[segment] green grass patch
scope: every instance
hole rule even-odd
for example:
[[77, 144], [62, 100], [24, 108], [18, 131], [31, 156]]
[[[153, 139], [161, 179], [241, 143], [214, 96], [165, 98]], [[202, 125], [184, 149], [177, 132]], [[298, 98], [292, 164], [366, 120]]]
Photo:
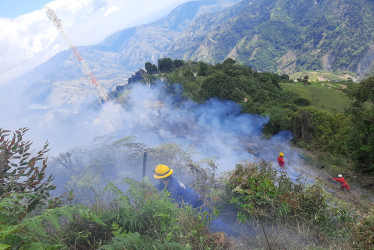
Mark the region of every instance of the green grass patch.
[[357, 75], [356, 75], [352, 72], [332, 73], [334, 72], [313, 71], [306, 71], [304, 72], [297, 72], [291, 75], [290, 74], [290, 79], [295, 80], [304, 78], [304, 76], [308, 76], [308, 80], [311, 82], [317, 82], [321, 81], [332, 82], [342, 82], [352, 79], [350, 80], [356, 81], [357, 79]]
[[311, 85], [304, 85], [301, 83], [280, 83], [281, 87], [285, 90], [287, 90], [299, 95], [304, 98], [310, 101], [311, 105], [316, 107], [319, 109], [335, 113], [339, 113], [344, 111], [349, 105], [350, 101], [346, 94], [342, 90], [346, 86], [342, 83], [316, 82], [312, 82]]

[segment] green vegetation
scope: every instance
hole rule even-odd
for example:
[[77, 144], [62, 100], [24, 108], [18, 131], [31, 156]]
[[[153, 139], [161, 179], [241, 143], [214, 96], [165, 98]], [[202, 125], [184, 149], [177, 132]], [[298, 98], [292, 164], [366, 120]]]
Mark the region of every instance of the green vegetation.
[[20, 207], [15, 209], [19, 211], [12, 216], [18, 215], [21, 219], [25, 212], [34, 210], [37, 206], [49, 197], [49, 191], [56, 189], [52, 183], [53, 178], [50, 176], [43, 182], [47, 165], [44, 155], [49, 151], [47, 141], [43, 148], [38, 152], [36, 156], [31, 157], [31, 153], [29, 151], [32, 143], [29, 141], [24, 141], [23, 138], [28, 129], [26, 128], [16, 130], [11, 136], [10, 131], [0, 128], [0, 199], [16, 193], [22, 194], [23, 202], [17, 203]]
[[[31, 141], [22, 141], [27, 128], [15, 131], [12, 136], [10, 131], [0, 129], [0, 196], [0, 249], [225, 249], [236, 244], [250, 248], [325, 248], [370, 249], [374, 247], [374, 212], [370, 203], [353, 194], [346, 195], [336, 191], [334, 184], [317, 178], [314, 182], [300, 178], [293, 182], [286, 173], [277, 171], [267, 162], [247, 162], [237, 165], [235, 169], [220, 176], [215, 174], [216, 167], [213, 161], [192, 162], [192, 151], [185, 151], [179, 145], [167, 144], [149, 148], [130, 137], [117, 140], [107, 137], [96, 138], [90, 147], [75, 149], [63, 154], [53, 162], [65, 167], [57, 178], [70, 178], [64, 181], [72, 191], [55, 198], [50, 197], [50, 191], [54, 189], [52, 176], [44, 180], [48, 161], [44, 156], [48, 149], [48, 143], [33, 158], [29, 152]], [[257, 72], [230, 59], [214, 66], [201, 62], [188, 62], [163, 58], [158, 61], [158, 66], [146, 62], [146, 70], [137, 71], [131, 81], [143, 80], [152, 86], [159, 79], [164, 79], [166, 92], [177, 97], [175, 106], [188, 99], [201, 103], [213, 98], [230, 100], [239, 104], [244, 112], [270, 116], [269, 122], [263, 129], [265, 135], [272, 135], [286, 129], [293, 131], [295, 144], [310, 150], [316, 150], [328, 169], [335, 173], [341, 172], [344, 167], [351, 168], [351, 163], [361, 172], [374, 173], [374, 149], [373, 125], [374, 109], [374, 76], [356, 84], [345, 82], [346, 89], [339, 83], [323, 86], [319, 83], [308, 84], [310, 78], [304, 78], [302, 83], [293, 83], [288, 76]], [[136, 169], [131, 173], [120, 172], [125, 170], [115, 168], [115, 161], [140, 162], [146, 150], [155, 162], [166, 159], [166, 164], [176, 166], [174, 171], [190, 177], [194, 181], [190, 184], [201, 196], [204, 204], [216, 215], [220, 213], [234, 217], [236, 228], [253, 226], [255, 233], [233, 240], [222, 234], [213, 234], [208, 228], [211, 217], [205, 212], [183, 205], [174, 204], [167, 192], [159, 192], [146, 178], [139, 182], [129, 178], [115, 183], [110, 180], [138, 174]], [[111, 96], [121, 101], [126, 92], [118, 88]], [[93, 202], [76, 205], [74, 194], [81, 198], [85, 197]], [[177, 82], [182, 88], [174, 87]], [[336, 103], [335, 98], [343, 99]], [[125, 183], [127, 190], [122, 192]]]
[[[240, 231], [252, 226], [256, 231], [234, 240], [221, 234], [212, 234], [207, 226], [211, 218], [206, 213], [188, 206], [174, 204], [168, 193], [158, 191], [146, 178], [139, 182], [127, 177], [120, 183], [108, 183], [102, 193], [98, 192], [92, 205], [75, 205], [73, 193], [39, 203], [37, 211], [31, 212], [21, 206], [32, 193], [11, 193], [0, 199], [0, 246], [4, 249], [223, 249], [239, 246], [250, 248], [334, 248], [343, 246], [347, 248], [370, 249], [373, 245], [374, 211], [369, 210], [370, 205], [361, 200], [354, 199], [355, 205], [326, 191], [330, 184], [317, 181], [313, 184], [309, 184], [301, 178], [293, 183], [287, 175], [271, 168], [271, 163], [263, 162], [238, 164], [235, 169], [222, 176], [216, 176], [214, 162], [198, 163], [192, 162], [189, 158], [191, 154], [171, 145], [158, 146], [160, 152], [164, 150], [171, 159], [179, 159], [181, 165], [189, 167], [176, 169], [192, 177], [194, 188], [200, 193], [204, 203], [218, 213], [231, 214], [231, 218], [239, 221], [231, 221]], [[127, 145], [129, 155], [134, 153], [141, 145], [128, 138], [113, 143]], [[105, 140], [101, 140], [103, 149], [108, 145]], [[227, 209], [233, 205], [237, 210]], [[127, 185], [124, 192], [123, 184]], [[274, 236], [282, 235], [281, 239]]]
[[295, 80], [305, 78], [303, 77], [308, 76], [310, 82], [327, 82], [331, 84], [336, 83], [338, 83], [351, 80], [356, 80], [358, 76], [351, 72], [333, 73], [334, 72], [322, 71], [303, 71], [301, 72], [296, 72], [291, 75], [290, 74], [290, 79]]
[[185, 62], [176, 60], [174, 65], [172, 59], [167, 60], [163, 59], [158, 62], [169, 61], [169, 73], [157, 73], [150, 74], [144, 73], [147, 79], [154, 83], [158, 79], [165, 78], [169, 90], [169, 94], [180, 95], [172, 86], [176, 83], [180, 84], [183, 89], [182, 95], [197, 102], [204, 102], [210, 98], [217, 98], [223, 100], [231, 100], [241, 105], [243, 112], [268, 116], [270, 120], [263, 129], [265, 135], [273, 135], [282, 130], [289, 130], [293, 132], [294, 136], [293, 142], [297, 145], [310, 150], [338, 155], [347, 159], [361, 172], [374, 173], [371, 143], [369, 132], [372, 125], [370, 116], [372, 101], [370, 96], [363, 96], [362, 93], [371, 93], [371, 77], [363, 90], [355, 90], [359, 85], [349, 81], [336, 83], [324, 82], [309, 82], [309, 77], [305, 76], [296, 83], [290, 80], [288, 76], [257, 72], [250, 68], [239, 64], [234, 59], [227, 59], [221, 64], [211, 65], [201, 62]]
[[[344, 1], [344, 8], [338, 8], [342, 4], [338, 1], [323, 1], [317, 2], [305, 1], [277, 0], [275, 1], [258, 3], [251, 6], [261, 13], [257, 17], [255, 29], [249, 29], [240, 22], [236, 22], [227, 32], [222, 34], [223, 37], [233, 30], [238, 34], [249, 37], [256, 35], [256, 42], [248, 41], [238, 48], [239, 61], [260, 71], [283, 72], [279, 60], [284, 56], [283, 60], [295, 63], [295, 70], [290, 73], [307, 70], [311, 71], [322, 70], [328, 65], [331, 71], [342, 71], [348, 68], [357, 73], [359, 63], [365, 54], [372, 39], [371, 35], [374, 28], [374, 23], [369, 19], [374, 7], [372, 2], [364, 0], [352, 1]], [[250, 10], [242, 13], [240, 19], [250, 20], [249, 14]], [[298, 55], [293, 59], [285, 56], [291, 51]], [[268, 15], [269, 18], [260, 18]], [[224, 43], [223, 39], [219, 41]]]
[[[30, 215], [31, 217], [21, 220], [17, 223], [7, 218], [3, 219], [0, 229], [0, 243], [10, 246], [15, 249], [98, 249], [194, 249], [215, 248], [220, 247], [209, 239], [205, 221], [201, 219], [204, 215], [187, 206], [179, 207], [172, 203], [167, 193], [158, 192], [155, 187], [145, 180], [140, 183], [127, 178], [126, 183], [130, 186], [126, 194], [112, 184], [108, 185], [106, 190], [114, 195], [115, 199], [109, 204], [105, 204], [101, 200], [91, 208], [80, 205], [68, 205], [45, 209], [38, 215]], [[2, 199], [0, 203], [1, 209], [0, 216], [7, 212], [6, 206], [10, 206], [8, 199]], [[22, 196], [16, 195], [11, 198], [21, 202]]]
[[374, 172], [374, 133], [373, 135], [374, 127], [374, 76], [364, 80], [357, 86], [348, 93], [354, 101], [348, 112], [351, 116], [353, 125], [348, 135], [348, 149], [351, 155], [351, 159], [365, 172]]
[[[298, 232], [296, 238], [302, 235], [305, 246], [297, 245], [290, 248], [298, 248], [315, 247], [332, 248], [344, 246], [350, 248], [368, 249], [372, 244], [371, 240], [374, 235], [366, 230], [372, 230], [373, 226], [372, 215], [372, 210], [367, 214], [361, 222], [358, 218], [359, 211], [354, 209], [350, 204], [335, 197], [325, 190], [319, 182], [312, 184], [305, 184], [301, 178], [295, 183], [291, 181], [285, 172], [280, 174], [275, 170], [266, 162], [255, 163], [257, 164], [250, 163], [237, 165], [227, 178], [227, 194], [230, 199], [230, 203], [235, 205], [239, 209], [239, 213], [238, 217], [243, 221], [254, 221], [262, 225], [281, 225], [281, 231], [291, 228]], [[277, 241], [273, 242], [268, 242], [272, 247], [281, 249], [289, 247], [290, 242], [300, 244], [297, 240], [286, 242], [281, 245]], [[364, 210], [368, 209], [368, 205], [360, 204]], [[361, 232], [362, 228], [366, 228], [365, 232]], [[290, 232], [289, 235], [295, 235]]]
[[342, 113], [348, 108], [350, 101], [347, 95], [343, 92], [347, 85], [343, 83], [317, 82], [311, 82], [310, 85], [305, 85], [298, 83], [281, 83], [281, 86], [283, 89], [294, 93], [305, 99], [309, 100], [311, 105], [321, 110], [322, 110], [334, 113]]

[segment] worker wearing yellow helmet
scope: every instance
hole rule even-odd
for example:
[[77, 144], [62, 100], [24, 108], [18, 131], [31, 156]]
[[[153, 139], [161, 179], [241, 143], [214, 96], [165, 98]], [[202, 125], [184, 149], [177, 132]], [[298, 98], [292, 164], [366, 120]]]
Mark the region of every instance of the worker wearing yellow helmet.
[[166, 165], [160, 164], [156, 166], [154, 173], [154, 178], [158, 179], [160, 182], [156, 187], [160, 190], [165, 190], [170, 193], [170, 197], [178, 203], [181, 204], [182, 202], [192, 206], [192, 207], [196, 208], [202, 205], [198, 195], [193, 189], [188, 186], [184, 184], [176, 178], [172, 176], [174, 170], [170, 168]]
[[[179, 181], [178, 179], [172, 176], [173, 170], [166, 165], [161, 164], [156, 166], [154, 173], [154, 177], [160, 181], [159, 185], [156, 186], [160, 191], [165, 190], [169, 192], [172, 199], [180, 204], [182, 203], [186, 203], [194, 208], [201, 208], [201, 211], [205, 211], [212, 214], [212, 210], [208, 208], [203, 207], [203, 202], [200, 200], [198, 195], [193, 189]], [[223, 222], [221, 218], [217, 217], [210, 222], [209, 229], [214, 232], [223, 231], [229, 235], [237, 237], [237, 233], [230, 228]]]
[[277, 157], [278, 163], [278, 164], [281, 168], [285, 168], [285, 162], [283, 158], [284, 154], [285, 153], [280, 152], [279, 155], [278, 159]]

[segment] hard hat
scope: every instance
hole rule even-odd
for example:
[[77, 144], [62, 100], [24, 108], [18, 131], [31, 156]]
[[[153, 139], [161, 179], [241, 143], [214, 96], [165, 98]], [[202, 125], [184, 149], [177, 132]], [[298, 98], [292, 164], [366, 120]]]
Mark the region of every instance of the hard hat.
[[161, 165], [157, 165], [155, 170], [154, 173], [155, 173], [154, 178], [159, 179], [165, 178], [169, 176], [173, 173], [173, 170], [171, 169], [166, 165], [165, 165], [159, 164]]
[[343, 176], [340, 174], [338, 174], [338, 177], [341, 178]]
[[284, 156], [284, 153], [280, 152], [279, 155], [280, 156]]

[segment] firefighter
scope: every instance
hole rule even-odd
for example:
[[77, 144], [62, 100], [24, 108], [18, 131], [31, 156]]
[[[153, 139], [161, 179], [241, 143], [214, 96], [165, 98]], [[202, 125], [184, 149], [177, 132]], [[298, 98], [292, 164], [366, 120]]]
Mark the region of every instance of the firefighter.
[[346, 190], [350, 191], [350, 188], [345, 180], [340, 173], [339, 175], [338, 173], [338, 178], [331, 178], [335, 181], [339, 181], [337, 182], [341, 183], [341, 185], [340, 189], [344, 191], [345, 188]]
[[279, 155], [278, 159], [277, 157], [278, 163], [278, 164], [281, 168], [285, 168], [285, 162], [283, 158], [284, 154], [285, 153], [280, 152]]
[[[212, 215], [211, 209], [203, 207], [203, 202], [199, 199], [199, 195], [190, 187], [184, 184], [176, 178], [172, 176], [173, 170], [166, 165], [161, 164], [156, 166], [154, 173], [154, 178], [158, 179], [161, 182], [156, 186], [160, 191], [165, 190], [169, 192], [171, 197], [176, 203], [181, 204], [182, 202], [192, 206], [194, 208], [199, 208], [203, 212], [207, 212]], [[231, 236], [237, 237], [238, 233], [234, 232], [219, 216], [210, 221], [209, 228], [211, 231], [216, 232], [222, 231]]]
[[202, 202], [201, 202], [197, 193], [193, 189], [188, 186], [184, 184], [176, 178], [172, 176], [173, 170], [166, 165], [161, 164], [156, 166], [154, 173], [154, 177], [160, 181], [157, 187], [160, 190], [165, 190], [170, 193], [170, 197], [178, 203], [181, 204], [182, 202], [192, 206], [193, 208], [197, 208], [202, 206]]

